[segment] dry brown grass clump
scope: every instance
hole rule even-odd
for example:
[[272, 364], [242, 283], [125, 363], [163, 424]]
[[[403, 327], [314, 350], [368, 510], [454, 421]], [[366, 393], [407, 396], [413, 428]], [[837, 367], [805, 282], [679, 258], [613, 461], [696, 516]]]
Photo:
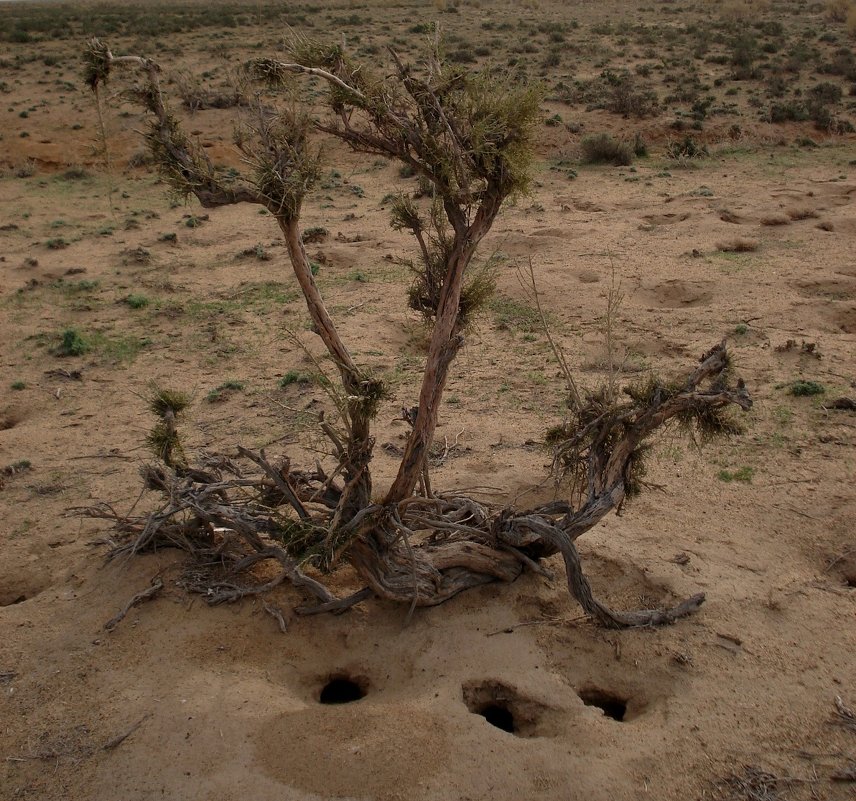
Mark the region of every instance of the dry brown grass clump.
[[765, 216], [760, 219], [760, 224], [764, 226], [781, 226], [790, 224], [792, 218], [785, 214], [771, 214]]
[[759, 246], [759, 242], [751, 239], [737, 238], [716, 244], [717, 250], [721, 252], [732, 253], [753, 252], [758, 250]]
[[786, 213], [789, 218], [794, 221], [798, 221], [808, 219], [813, 219], [819, 216], [817, 212], [811, 209], [805, 208], [793, 208], [786, 211]]
[[825, 7], [825, 13], [828, 19], [835, 22], [843, 22], [848, 19], [848, 15], [852, 10], [854, 6], [851, 0], [826, 0]]

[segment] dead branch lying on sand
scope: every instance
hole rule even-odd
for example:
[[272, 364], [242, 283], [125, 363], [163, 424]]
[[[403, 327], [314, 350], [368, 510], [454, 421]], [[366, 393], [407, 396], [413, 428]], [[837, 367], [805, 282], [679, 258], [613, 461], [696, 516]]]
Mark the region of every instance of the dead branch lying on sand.
[[104, 625], [104, 629], [111, 632], [124, 618], [133, 607], [145, 601], [150, 600], [156, 596], [164, 587], [163, 581], [159, 577], [155, 577], [150, 587], [135, 594], [117, 614]]

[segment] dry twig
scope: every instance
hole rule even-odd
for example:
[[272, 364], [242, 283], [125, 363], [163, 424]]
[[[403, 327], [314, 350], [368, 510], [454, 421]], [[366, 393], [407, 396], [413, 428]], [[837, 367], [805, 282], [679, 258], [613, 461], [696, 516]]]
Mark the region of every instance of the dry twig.
[[119, 612], [104, 625], [104, 629], [109, 632], [114, 630], [116, 626], [120, 623], [132, 608], [141, 603], [152, 599], [163, 589], [164, 585], [160, 577], [156, 576], [152, 581], [151, 586], [146, 589], [139, 592], [133, 596]]

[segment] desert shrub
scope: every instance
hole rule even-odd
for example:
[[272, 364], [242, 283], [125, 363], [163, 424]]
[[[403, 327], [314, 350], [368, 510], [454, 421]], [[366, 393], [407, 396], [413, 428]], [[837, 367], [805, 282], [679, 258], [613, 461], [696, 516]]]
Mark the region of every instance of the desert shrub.
[[734, 239], [718, 243], [716, 247], [718, 251], [725, 253], [743, 253], [756, 251], [759, 247], [758, 241], [750, 239], [739, 238]]
[[610, 87], [610, 96], [606, 108], [614, 114], [620, 114], [625, 117], [648, 117], [659, 113], [660, 105], [656, 92], [650, 89], [642, 89], [636, 86], [633, 76], [627, 71], [616, 73], [607, 70], [604, 74], [606, 80]]
[[691, 107], [691, 114], [694, 120], [701, 122], [706, 118], [715, 99], [712, 95], [707, 97], [698, 99], [694, 101]]
[[723, 19], [730, 23], [738, 23], [748, 21], [753, 15], [753, 11], [750, 4], [747, 0], [725, 0], [720, 7], [720, 13]]
[[462, 64], [463, 63], [475, 63], [477, 59], [473, 49], [467, 45], [464, 45], [449, 53], [447, 57], [450, 62]]
[[563, 99], [572, 104], [577, 103], [584, 103], [590, 108], [601, 108], [623, 116], [643, 117], [656, 115], [659, 111], [659, 100], [656, 93], [651, 89], [638, 86], [633, 75], [625, 70], [619, 71], [605, 70], [597, 77], [587, 81], [576, 81], [573, 88], [566, 88]]
[[90, 342], [76, 329], [70, 328], [63, 331], [60, 336], [60, 341], [55, 351], [56, 355], [63, 357], [80, 356], [88, 352], [91, 348]]
[[784, 102], [771, 104], [768, 114], [769, 121], [773, 123], [780, 123], [794, 121], [803, 121], [809, 118], [808, 112], [804, 103], [794, 100]]
[[754, 64], [758, 56], [758, 44], [753, 34], [749, 32], [744, 32], [735, 37], [731, 43], [731, 56], [732, 76], [737, 80], [748, 80], [754, 78], [756, 74]]
[[545, 68], [552, 68], [557, 67], [561, 64], [562, 58], [562, 52], [561, 48], [551, 48], [543, 60], [541, 65]]
[[611, 164], [615, 166], [629, 166], [633, 160], [633, 147], [626, 142], [614, 138], [606, 132], [583, 137], [581, 141], [581, 154], [583, 163], [590, 164]]
[[856, 57], [851, 47], [843, 47], [837, 49], [829, 59], [819, 64], [817, 68], [818, 72], [822, 74], [842, 76], [850, 80], [856, 79]]
[[825, 388], [821, 383], [811, 380], [804, 380], [800, 379], [792, 382], [788, 388], [788, 393], [797, 397], [806, 397], [819, 395], [825, 393]]
[[[157, 420], [146, 442], [159, 463], [145, 467], [145, 482], [168, 497], [169, 513], [122, 519], [123, 537], [113, 554], [178, 544], [191, 554], [196, 585], [210, 603], [234, 601], [288, 581], [321, 602], [310, 611], [339, 611], [374, 595], [415, 607], [432, 606], [491, 580], [511, 581], [541, 559], [561, 552], [570, 590], [593, 619], [612, 629], [671, 622], [698, 609], [705, 597], [699, 593], [674, 608], [618, 613], [594, 600], [573, 541], [640, 488], [646, 440], [670, 421], [695, 431], [703, 440], [740, 431], [727, 412], [732, 404], [746, 411], [753, 405], [743, 382], [731, 380], [729, 355], [724, 341], [701, 356], [688, 378], [650, 380], [628, 388], [626, 397], [610, 384], [583, 399], [558, 347], [553, 352], [565, 376], [569, 413], [545, 437], [554, 449], [553, 473], [569, 484], [569, 501], [528, 510], [486, 510], [467, 498], [449, 498], [431, 490], [429, 457], [447, 378], [474, 313], [487, 305], [493, 289], [493, 271], [472, 265], [476, 251], [502, 209], [531, 186], [535, 125], [543, 118], [541, 89], [477, 70], [433, 70], [442, 57], [435, 47], [429, 51], [427, 77], [401, 62], [374, 79], [369, 67], [350, 60], [343, 46], [297, 37], [289, 46], [290, 62], [258, 58], [245, 67], [261, 98], [235, 143], [248, 169], [235, 176], [216, 163], [184, 129], [162, 92], [158, 65], [143, 56], [114, 57], [105, 43], [94, 38], [85, 49], [86, 80], [96, 90], [114, 70], [131, 70], [138, 82], [133, 97], [151, 116], [146, 138], [165, 180], [179, 197], [195, 195], [204, 208], [255, 203], [275, 219], [287, 243], [288, 260], [302, 292], [313, 327], [337, 371], [318, 378], [338, 414], [317, 420], [339, 465], [328, 475], [317, 462], [315, 472], [293, 470], [287, 459], [267, 463], [264, 451], [238, 450], [263, 471], [249, 482], [232, 461], [205, 458], [205, 471], [192, 468], [181, 446], [176, 419], [186, 403], [175, 405], [160, 390], [149, 405]], [[390, 224], [413, 236], [411, 308], [420, 310], [430, 330], [418, 406], [402, 409], [410, 430], [395, 479], [384, 493], [373, 482], [373, 422], [389, 394], [383, 380], [353, 358], [311, 275], [318, 271], [300, 243], [302, 206], [313, 187], [325, 190], [318, 131], [336, 138], [375, 163], [378, 154], [413, 166], [429, 185], [433, 202], [417, 204], [405, 193], [394, 199]], [[285, 96], [293, 75], [310, 73], [328, 83], [327, 107], [341, 123], [328, 128], [315, 117], [318, 93], [308, 86], [305, 105]], [[604, 133], [582, 139], [586, 161], [630, 164], [634, 147]], [[367, 589], [338, 600], [323, 583], [324, 574], [349, 564]], [[270, 585], [241, 585], [231, 579], [262, 560], [275, 560], [282, 572]], [[544, 325], [534, 274], [530, 267], [533, 304], [505, 304], [513, 319]], [[298, 372], [283, 375], [282, 386], [301, 382]], [[411, 543], [407, 531], [436, 531]], [[186, 215], [186, 224], [198, 224], [208, 216]], [[213, 537], [228, 530], [228, 549]], [[308, 563], [319, 577], [300, 572]]]
[[806, 103], [807, 115], [815, 124], [818, 128], [835, 132], [843, 132], [846, 128], [846, 124], [839, 121], [836, 117], [832, 108], [840, 103], [843, 93], [839, 85], [828, 82], [823, 82], [816, 85], [809, 90]]
[[807, 93], [810, 104], [823, 105], [831, 105], [839, 103], [842, 98], [842, 90], [839, 85], [828, 82], [822, 82], [812, 87]]
[[151, 301], [147, 296], [140, 294], [130, 294], [124, 299], [124, 303], [132, 309], [138, 310], [147, 307]]
[[828, 19], [835, 22], [845, 22], [852, 7], [852, 0], [826, 0], [825, 7], [825, 13]]
[[700, 145], [690, 136], [685, 136], [682, 140], [669, 143], [666, 148], [666, 156], [671, 159], [677, 160], [698, 158], [705, 157], [709, 155], [706, 145]]

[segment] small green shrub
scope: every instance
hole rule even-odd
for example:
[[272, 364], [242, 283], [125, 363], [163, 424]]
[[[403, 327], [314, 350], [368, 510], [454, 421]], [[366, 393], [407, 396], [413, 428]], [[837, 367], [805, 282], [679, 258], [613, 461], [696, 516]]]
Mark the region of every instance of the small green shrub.
[[706, 145], [700, 145], [690, 136], [685, 136], [682, 140], [675, 142], [670, 142], [666, 148], [666, 156], [671, 159], [676, 160], [690, 159], [706, 157], [709, 155]]
[[81, 334], [77, 329], [69, 328], [62, 332], [61, 336], [61, 340], [56, 350], [57, 356], [66, 357], [81, 356], [88, 352], [91, 348], [90, 343]]
[[227, 380], [207, 393], [206, 400], [210, 403], [216, 403], [225, 400], [229, 393], [236, 391], [242, 391], [245, 387], [244, 381], [236, 380]]
[[313, 383], [313, 376], [309, 373], [296, 370], [290, 370], [279, 380], [279, 386], [283, 388], [296, 384], [304, 386]]
[[788, 394], [798, 397], [816, 396], [825, 393], [825, 388], [821, 383], [811, 380], [804, 380], [800, 379], [791, 383], [788, 389]]
[[17, 391], [25, 390], [26, 386], [25, 382], [19, 380], [11, 383], [11, 389]]
[[150, 300], [147, 296], [140, 294], [130, 294], [123, 300], [129, 307], [135, 310], [145, 308], [150, 304]]

